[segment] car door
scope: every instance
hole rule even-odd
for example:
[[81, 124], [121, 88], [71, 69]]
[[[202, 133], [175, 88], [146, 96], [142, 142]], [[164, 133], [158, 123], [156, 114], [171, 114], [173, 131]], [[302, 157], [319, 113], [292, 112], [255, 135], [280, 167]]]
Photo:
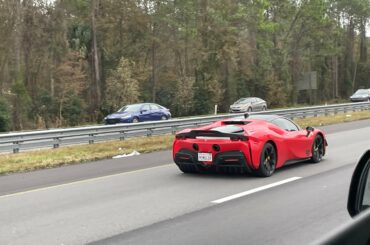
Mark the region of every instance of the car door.
[[297, 159], [310, 158], [312, 153], [312, 144], [314, 140], [314, 134], [312, 133], [307, 134], [307, 130], [297, 130], [299, 131], [294, 131], [290, 132], [291, 141], [290, 142], [290, 146], [289, 146], [293, 154]]
[[152, 116], [151, 114], [152, 114], [150, 109], [150, 105], [149, 104], [145, 104], [141, 107], [139, 117], [140, 117], [140, 121], [148, 121], [150, 120]]
[[251, 98], [251, 106], [253, 111], [258, 111], [259, 109], [258, 108], [258, 104], [256, 98]]
[[258, 98], [256, 98], [256, 103], [258, 111], [262, 111], [263, 107], [263, 100]]
[[162, 114], [162, 113], [158, 105], [154, 104], [150, 104], [151, 109], [152, 113], [152, 119], [150, 120], [161, 120]]
[[278, 126], [286, 131], [285, 138], [286, 146], [288, 149], [288, 153], [290, 160], [304, 159], [310, 157], [313, 139], [313, 134], [311, 133], [307, 138], [307, 131], [302, 129], [293, 122], [285, 118], [278, 118], [274, 120], [273, 119], [272, 123]]

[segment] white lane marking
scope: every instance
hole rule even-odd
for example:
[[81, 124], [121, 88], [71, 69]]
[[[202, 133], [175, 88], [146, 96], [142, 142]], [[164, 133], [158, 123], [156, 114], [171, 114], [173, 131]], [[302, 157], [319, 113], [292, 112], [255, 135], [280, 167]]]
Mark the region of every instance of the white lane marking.
[[87, 179], [74, 181], [67, 183], [56, 185], [49, 186], [35, 189], [19, 192], [8, 194], [2, 195], [1, 194], [0, 199], [10, 197], [17, 196], [29, 193], [37, 192], [61, 187], [73, 185], [81, 183], [86, 183], [98, 180], [100, 180], [116, 176], [124, 175], [134, 173], [141, 172], [149, 170], [151, 170], [159, 168], [167, 167], [174, 164], [164, 164], [166, 165], [161, 165], [159, 166], [141, 169], [125, 172], [114, 174], [98, 177]]
[[258, 192], [264, 190], [274, 187], [290, 182], [303, 178], [301, 177], [293, 177], [281, 181], [270, 184], [253, 189], [243, 192], [239, 193], [229, 196], [219, 199], [212, 201], [211, 203], [219, 204], [225, 202], [242, 197]]

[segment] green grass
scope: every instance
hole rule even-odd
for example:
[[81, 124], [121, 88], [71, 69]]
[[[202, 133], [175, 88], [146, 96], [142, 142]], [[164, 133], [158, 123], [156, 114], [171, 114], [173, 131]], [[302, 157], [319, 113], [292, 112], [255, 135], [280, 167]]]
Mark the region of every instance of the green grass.
[[[143, 137], [118, 141], [113, 141], [101, 143], [97, 143], [90, 145], [79, 145], [45, 150], [31, 151], [14, 154], [6, 154], [0, 155], [0, 174], [5, 174], [9, 173], [30, 171], [39, 169], [50, 168], [64, 165], [81, 163], [86, 162], [110, 158], [116, 155], [133, 152], [135, 150], [141, 153], [145, 153], [162, 150], [171, 149], [174, 135], [164, 135], [162, 136]], [[360, 112], [340, 113], [336, 115], [299, 119], [293, 120], [303, 128], [307, 126], [314, 126], [314, 127], [339, 123], [343, 122], [347, 122], [370, 118], [370, 111], [364, 111]]]

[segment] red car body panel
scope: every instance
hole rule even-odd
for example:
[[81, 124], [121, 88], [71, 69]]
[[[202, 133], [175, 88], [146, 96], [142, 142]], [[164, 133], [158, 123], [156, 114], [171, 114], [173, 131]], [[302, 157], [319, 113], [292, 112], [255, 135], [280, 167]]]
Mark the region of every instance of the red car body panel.
[[[194, 129], [186, 129], [177, 133], [177, 136], [173, 144], [173, 158], [177, 165], [182, 164], [182, 160], [186, 161], [188, 156], [183, 156], [177, 153], [186, 152], [197, 154], [197, 152], [206, 153], [211, 153], [213, 161], [219, 153], [236, 152], [241, 152], [245, 159], [246, 167], [251, 170], [256, 170], [259, 168], [261, 153], [266, 142], [270, 142], [275, 146], [277, 153], [277, 157], [276, 168], [280, 168], [286, 163], [298, 161], [307, 160], [312, 157], [312, 149], [314, 140], [317, 134], [321, 134], [325, 142], [325, 146], [327, 145], [325, 135], [321, 130], [315, 129], [308, 134], [307, 130], [287, 131], [270, 122], [264, 120], [247, 118], [243, 120], [239, 120], [232, 124], [232, 120], [224, 120], [218, 121], [209, 125]], [[247, 137], [247, 141], [239, 140], [232, 141], [230, 138], [210, 137], [181, 138], [181, 135], [192, 132], [194, 130], [208, 130], [229, 124], [242, 128], [244, 131], [243, 135]], [[209, 162], [197, 162], [205, 168], [215, 165], [215, 161]], [[218, 145], [220, 150], [215, 150], [213, 145]], [[196, 151], [192, 144], [197, 144], [198, 148]], [[232, 156], [230, 159], [223, 160], [233, 162]], [[227, 165], [227, 161], [222, 163]]]

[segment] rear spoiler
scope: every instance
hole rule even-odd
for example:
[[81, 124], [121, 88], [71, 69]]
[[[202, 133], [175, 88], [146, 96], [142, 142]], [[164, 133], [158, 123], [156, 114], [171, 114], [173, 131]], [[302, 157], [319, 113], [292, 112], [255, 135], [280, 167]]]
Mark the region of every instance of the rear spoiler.
[[226, 138], [227, 137], [231, 139], [229, 140], [236, 141], [247, 141], [248, 139], [248, 137], [244, 135], [231, 133], [223, 133], [218, 131], [206, 130], [193, 130], [189, 132], [180, 133], [176, 135], [176, 139], [194, 139], [197, 137], [216, 137], [214, 138], [222, 137]]

